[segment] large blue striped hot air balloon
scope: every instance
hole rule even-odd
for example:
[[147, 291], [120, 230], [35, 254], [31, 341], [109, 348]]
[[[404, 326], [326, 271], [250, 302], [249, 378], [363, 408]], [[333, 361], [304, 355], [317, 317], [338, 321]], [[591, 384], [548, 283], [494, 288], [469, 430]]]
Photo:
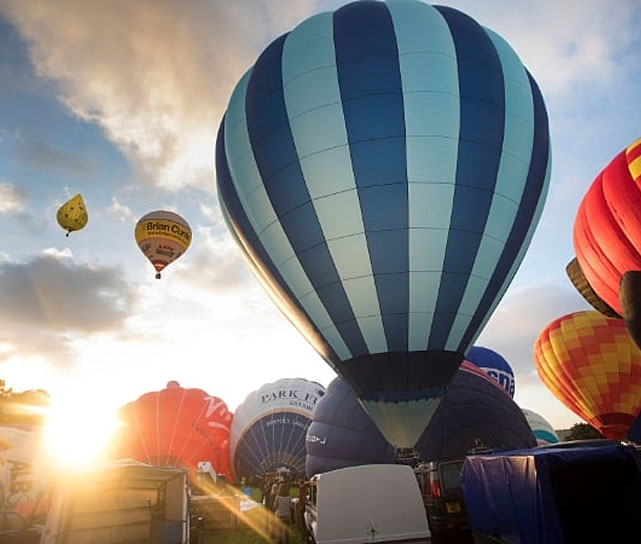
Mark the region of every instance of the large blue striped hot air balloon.
[[429, 421], [466, 352], [500, 300], [523, 257], [544, 204], [550, 164], [547, 114], [538, 86], [505, 40], [456, 9], [431, 6], [415, 0], [392, 2], [365, 1], [348, 4], [334, 12], [315, 15], [271, 43], [237, 84], [219, 129], [216, 150], [217, 183], [223, 215], [252, 268], [278, 305], [324, 358], [351, 386], [387, 440], [397, 447], [412, 447]]

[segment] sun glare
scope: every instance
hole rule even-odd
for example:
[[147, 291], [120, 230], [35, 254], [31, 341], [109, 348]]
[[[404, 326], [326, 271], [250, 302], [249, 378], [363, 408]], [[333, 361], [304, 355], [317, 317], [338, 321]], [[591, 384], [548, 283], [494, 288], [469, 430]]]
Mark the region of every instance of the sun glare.
[[48, 411], [44, 428], [44, 449], [53, 465], [59, 470], [72, 470], [88, 468], [105, 460], [108, 450], [119, 424], [114, 408], [102, 405], [96, 400], [65, 395], [54, 399]]

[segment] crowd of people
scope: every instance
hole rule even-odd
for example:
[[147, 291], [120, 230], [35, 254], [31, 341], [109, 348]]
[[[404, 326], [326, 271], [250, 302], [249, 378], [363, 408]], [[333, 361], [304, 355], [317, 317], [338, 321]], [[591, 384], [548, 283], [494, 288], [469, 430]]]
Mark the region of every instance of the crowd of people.
[[261, 487], [262, 505], [274, 515], [268, 518], [271, 520], [269, 530], [275, 540], [280, 544], [288, 544], [290, 528], [293, 524], [303, 532], [305, 527], [303, 513], [304, 515], [306, 487], [304, 479], [293, 485], [298, 487], [298, 500], [292, 500], [291, 492], [293, 487], [286, 477], [278, 475], [265, 478]]

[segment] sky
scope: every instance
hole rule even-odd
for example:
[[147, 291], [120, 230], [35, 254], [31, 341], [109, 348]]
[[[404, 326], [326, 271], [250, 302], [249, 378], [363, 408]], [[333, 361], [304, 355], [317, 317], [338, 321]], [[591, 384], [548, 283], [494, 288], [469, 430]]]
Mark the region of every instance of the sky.
[[[219, 210], [213, 157], [217, 129], [235, 84], [268, 43], [310, 15], [334, 9], [346, 2], [323, 0], [188, 0], [181, 2], [166, 0], [57, 0], [0, 0], [0, 377], [16, 390], [43, 388], [55, 395], [77, 396], [88, 411], [107, 406], [115, 408], [173, 380], [223, 398], [232, 410], [260, 385], [284, 377], [303, 377], [327, 385], [335, 374], [273, 304], [246, 267], [227, 230]], [[499, 351], [516, 371], [516, 403], [544, 415], [557, 429], [581, 421], [549, 393], [535, 372], [531, 349], [540, 330], [557, 316], [588, 308], [566, 278], [564, 268], [573, 256], [572, 226], [580, 198], [599, 171], [620, 151], [639, 136], [641, 92], [641, 38], [636, 21], [641, 17], [641, 5], [634, 0], [591, 0], [444, 1], [504, 36], [539, 83], [548, 109], [553, 159], [550, 190], [544, 212], [529, 250], [511, 286], [476, 343]], [[172, 209], [188, 219], [193, 231], [192, 247], [156, 281], [152, 267], [137, 249], [133, 235], [136, 219], [154, 209]], [[55, 222], [58, 206], [77, 193], [82, 193], [89, 212], [89, 226], [67, 238]]]

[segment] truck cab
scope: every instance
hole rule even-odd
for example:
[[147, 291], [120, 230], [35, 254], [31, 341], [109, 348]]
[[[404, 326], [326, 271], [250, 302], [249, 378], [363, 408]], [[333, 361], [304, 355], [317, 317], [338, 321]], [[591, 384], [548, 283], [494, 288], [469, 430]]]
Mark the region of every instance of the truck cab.
[[428, 462], [420, 465], [414, 470], [421, 490], [434, 543], [472, 543], [472, 535], [469, 529], [461, 484], [461, 471], [466, 458], [462, 457]]

